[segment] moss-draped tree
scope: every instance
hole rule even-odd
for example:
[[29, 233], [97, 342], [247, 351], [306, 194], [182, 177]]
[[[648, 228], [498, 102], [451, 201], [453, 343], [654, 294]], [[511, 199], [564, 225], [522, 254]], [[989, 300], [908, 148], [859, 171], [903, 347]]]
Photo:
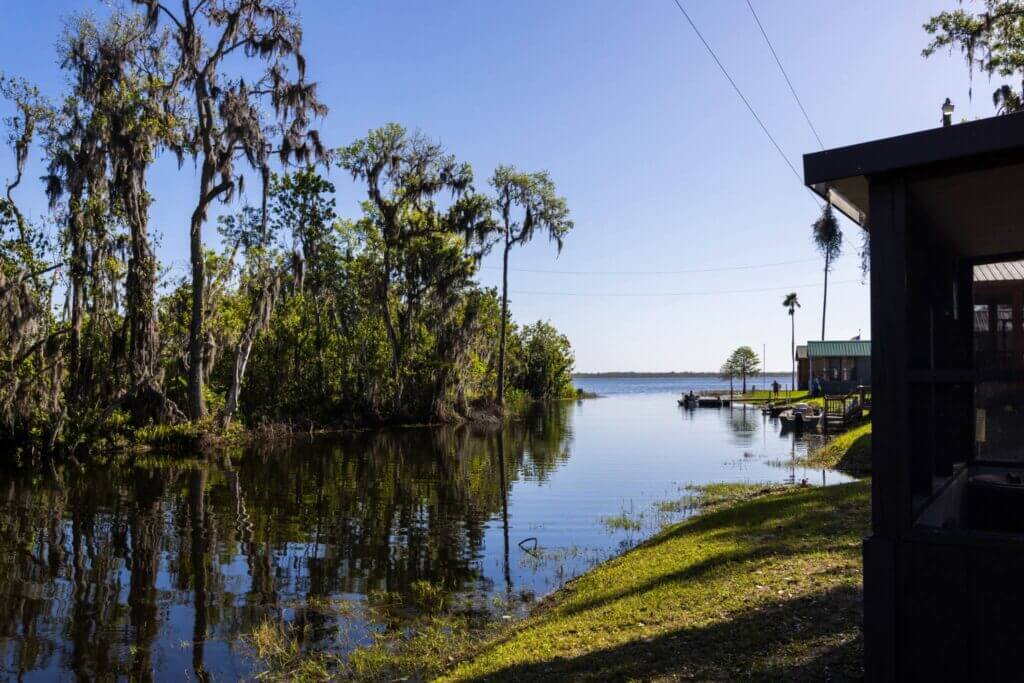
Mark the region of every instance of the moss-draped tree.
[[[191, 95], [194, 119], [186, 136], [200, 167], [199, 196], [190, 221], [191, 301], [188, 359], [188, 391], [190, 416], [196, 420], [206, 413], [203, 389], [206, 367], [204, 352], [208, 331], [204, 329], [206, 273], [202, 232], [211, 205], [217, 201], [230, 201], [244, 186], [244, 178], [235, 166], [240, 159], [261, 176], [264, 188], [264, 207], [272, 153], [276, 153], [283, 164], [320, 160], [326, 156], [317, 131], [311, 128], [313, 118], [325, 115], [328, 109], [317, 99], [316, 85], [306, 81], [306, 62], [302, 52], [302, 31], [292, 3], [284, 0], [183, 0], [176, 11], [160, 0], [133, 0], [146, 8], [148, 26], [154, 31], [162, 21], [171, 31], [177, 83]], [[241, 66], [236, 56], [244, 56], [249, 62]]]
[[971, 76], [976, 68], [990, 77], [1014, 78], [1020, 82], [1019, 91], [1009, 84], [998, 84], [992, 95], [993, 104], [998, 114], [1009, 114], [1024, 110], [1024, 3], [1020, 0], [984, 0], [973, 5], [982, 11], [976, 12], [967, 10], [961, 0], [958, 7], [932, 16], [923, 26], [932, 39], [923, 51], [923, 56], [929, 57], [941, 50], [958, 48], [965, 59]]
[[499, 245], [502, 249], [502, 312], [499, 349], [497, 390], [496, 399], [503, 406], [505, 394], [505, 366], [508, 306], [509, 257], [513, 247], [527, 244], [539, 230], [555, 243], [560, 254], [563, 244], [563, 239], [574, 226], [565, 198], [558, 195], [554, 184], [547, 172], [526, 173], [509, 166], [498, 166], [489, 182], [496, 193], [495, 205], [498, 216], [496, 221], [499, 235]]

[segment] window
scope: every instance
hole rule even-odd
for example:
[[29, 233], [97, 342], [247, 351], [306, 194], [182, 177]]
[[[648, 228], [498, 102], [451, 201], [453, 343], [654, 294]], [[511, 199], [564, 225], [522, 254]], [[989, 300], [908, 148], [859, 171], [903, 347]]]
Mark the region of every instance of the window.
[[974, 304], [974, 328], [976, 332], [989, 332], [989, 309], [987, 305], [981, 304]]
[[1012, 306], [1008, 304], [998, 304], [996, 308], [997, 312], [996, 319], [997, 323], [996, 330], [997, 336], [996, 341], [998, 350], [1004, 352], [1008, 350], [1010, 346], [1010, 340], [1013, 329], [1013, 313]]

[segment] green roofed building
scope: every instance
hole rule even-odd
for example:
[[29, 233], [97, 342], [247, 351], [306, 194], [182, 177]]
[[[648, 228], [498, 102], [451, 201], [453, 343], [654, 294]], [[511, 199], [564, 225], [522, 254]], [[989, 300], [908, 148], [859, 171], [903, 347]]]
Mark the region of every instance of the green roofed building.
[[809, 389], [816, 394], [838, 395], [848, 393], [855, 390], [858, 386], [871, 384], [871, 341], [855, 339], [844, 341], [810, 341], [798, 350], [798, 361], [802, 364], [806, 363], [806, 372], [801, 368], [799, 375], [799, 389]]

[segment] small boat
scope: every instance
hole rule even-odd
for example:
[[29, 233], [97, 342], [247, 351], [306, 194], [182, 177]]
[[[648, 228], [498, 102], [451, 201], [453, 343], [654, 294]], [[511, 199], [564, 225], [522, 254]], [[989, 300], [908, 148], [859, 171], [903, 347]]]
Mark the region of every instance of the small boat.
[[697, 397], [692, 394], [683, 394], [677, 401], [678, 405], [687, 408], [692, 408], [696, 407], [697, 403]]
[[782, 411], [779, 415], [781, 421], [782, 431], [793, 429], [799, 430], [808, 425], [814, 426], [821, 417], [821, 413], [814, 408], [805, 403], [799, 403], [786, 410]]
[[795, 404], [791, 404], [783, 402], [778, 403], [770, 403], [762, 408], [762, 414], [772, 417], [779, 417], [782, 413], [795, 407]]

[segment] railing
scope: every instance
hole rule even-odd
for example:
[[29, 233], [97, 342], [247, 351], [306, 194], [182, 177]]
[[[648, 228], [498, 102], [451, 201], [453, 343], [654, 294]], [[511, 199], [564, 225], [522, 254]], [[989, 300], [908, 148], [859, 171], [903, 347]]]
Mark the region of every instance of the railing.
[[824, 401], [824, 411], [825, 415], [824, 426], [826, 430], [839, 428], [844, 429], [852, 423], [860, 420], [863, 415], [863, 409], [871, 407], [871, 386], [860, 386], [854, 391], [842, 396], [825, 396]]

